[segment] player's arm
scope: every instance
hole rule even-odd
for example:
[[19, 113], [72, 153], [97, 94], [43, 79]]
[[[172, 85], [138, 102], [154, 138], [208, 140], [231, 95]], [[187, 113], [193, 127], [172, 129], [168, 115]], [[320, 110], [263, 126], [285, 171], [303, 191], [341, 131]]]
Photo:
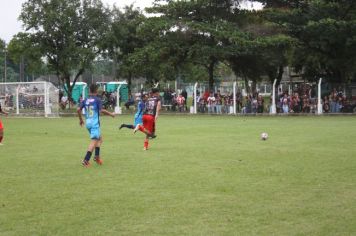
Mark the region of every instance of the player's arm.
[[101, 109], [101, 112], [102, 114], [110, 116], [114, 118], [115, 117], [115, 113], [112, 113], [108, 111], [105, 109]]
[[82, 110], [81, 105], [80, 107], [78, 107], [77, 112], [79, 119], [79, 123], [81, 127], [82, 125], [83, 127], [84, 123], [82, 115]]
[[157, 104], [156, 113], [155, 120], [157, 120], [159, 115], [159, 113], [161, 109], [161, 101], [158, 101]]

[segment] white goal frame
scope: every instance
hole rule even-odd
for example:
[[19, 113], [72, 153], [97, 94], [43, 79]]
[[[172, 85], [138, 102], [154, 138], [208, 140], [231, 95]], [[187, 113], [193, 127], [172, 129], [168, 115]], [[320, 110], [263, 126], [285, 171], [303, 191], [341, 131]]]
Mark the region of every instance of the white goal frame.
[[[16, 112], [11, 114], [15, 114], [18, 116], [34, 116], [38, 117], [42, 116], [47, 117], [59, 117], [59, 90], [52, 83], [48, 82], [8, 82], [6, 83], [0, 83], [0, 98], [5, 97], [10, 93], [13, 98], [12, 104], [13, 105], [7, 108], [11, 108]], [[27, 112], [21, 112], [21, 96], [25, 96], [43, 99], [43, 106], [32, 109]], [[26, 87], [31, 87], [29, 86], [38, 87], [38, 91], [26, 92], [20, 91]], [[7, 107], [2, 103], [2, 107], [6, 109]]]

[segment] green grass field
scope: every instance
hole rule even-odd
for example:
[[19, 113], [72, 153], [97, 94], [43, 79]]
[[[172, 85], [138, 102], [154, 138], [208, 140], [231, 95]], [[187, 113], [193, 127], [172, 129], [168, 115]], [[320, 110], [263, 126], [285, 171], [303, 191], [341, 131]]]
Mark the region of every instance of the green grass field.
[[[151, 141], [150, 151], [143, 152], [143, 135], [139, 133], [133, 135], [131, 130], [117, 130], [118, 123], [132, 121], [132, 116], [120, 116], [113, 119], [108, 117], [102, 118], [102, 130], [104, 141], [101, 152], [105, 165], [83, 168], [80, 163], [89, 141], [87, 131], [79, 126], [76, 118], [47, 119], [30, 119], [2, 118], [6, 130], [5, 145], [0, 147], [0, 235], [324, 235], [356, 235], [356, 117], [244, 117], [190, 116], [160, 116], [157, 127], [158, 139]], [[268, 132], [270, 137], [267, 141], [260, 141], [259, 136], [262, 131]]]

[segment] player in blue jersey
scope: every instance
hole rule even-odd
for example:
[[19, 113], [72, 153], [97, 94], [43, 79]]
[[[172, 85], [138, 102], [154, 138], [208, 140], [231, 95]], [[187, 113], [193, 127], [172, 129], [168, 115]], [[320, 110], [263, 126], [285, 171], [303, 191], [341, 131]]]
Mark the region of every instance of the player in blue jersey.
[[147, 94], [142, 94], [140, 99], [137, 105], [137, 111], [134, 118], [134, 124], [120, 124], [122, 125], [118, 128], [120, 129], [124, 128], [133, 129], [138, 125], [142, 125], [143, 123], [142, 118], [145, 107], [145, 104], [147, 100], [148, 96]]
[[94, 160], [97, 164], [102, 165], [102, 160], [100, 157], [100, 147], [102, 143], [102, 137], [100, 129], [100, 113], [111, 116], [111, 117], [115, 117], [115, 114], [108, 111], [102, 108], [102, 104], [101, 100], [97, 96], [97, 92], [98, 88], [96, 84], [92, 84], [90, 87], [90, 92], [89, 97], [85, 99], [81, 102], [80, 106], [77, 111], [79, 117], [80, 125], [81, 126], [85, 125], [82, 116], [82, 111], [84, 108], [85, 112], [86, 128], [88, 129], [90, 136], [91, 140], [84, 159], [81, 164], [85, 167], [90, 167], [90, 160], [92, 153], [95, 148], [95, 155]]

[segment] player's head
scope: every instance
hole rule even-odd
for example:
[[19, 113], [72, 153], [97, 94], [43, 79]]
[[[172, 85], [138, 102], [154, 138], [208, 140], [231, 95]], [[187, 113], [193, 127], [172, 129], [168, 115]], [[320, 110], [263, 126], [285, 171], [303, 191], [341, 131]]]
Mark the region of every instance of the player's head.
[[141, 100], [145, 100], [143, 101], [147, 100], [148, 96], [148, 94], [146, 93], [142, 93], [141, 96]]
[[153, 96], [154, 95], [158, 95], [159, 91], [158, 88], [152, 88], [151, 92]]
[[98, 86], [95, 84], [91, 84], [90, 86], [90, 90], [89, 88], [91, 94], [96, 95], [98, 90]]

